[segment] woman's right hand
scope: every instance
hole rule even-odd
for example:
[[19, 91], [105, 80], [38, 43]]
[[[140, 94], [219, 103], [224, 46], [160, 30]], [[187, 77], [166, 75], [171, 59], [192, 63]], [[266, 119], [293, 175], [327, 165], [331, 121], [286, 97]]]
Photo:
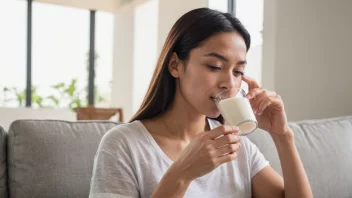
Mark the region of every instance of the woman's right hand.
[[195, 139], [191, 141], [189, 145], [187, 146], [173, 165], [178, 171], [180, 173], [186, 177], [185, 179], [191, 181], [206, 174], [210, 172], [222, 164], [234, 160], [237, 156], [236, 151], [240, 150], [240, 136], [235, 135], [240, 130], [236, 127], [228, 126], [229, 125], [224, 125], [216, 128], [210, 131], [199, 133]]

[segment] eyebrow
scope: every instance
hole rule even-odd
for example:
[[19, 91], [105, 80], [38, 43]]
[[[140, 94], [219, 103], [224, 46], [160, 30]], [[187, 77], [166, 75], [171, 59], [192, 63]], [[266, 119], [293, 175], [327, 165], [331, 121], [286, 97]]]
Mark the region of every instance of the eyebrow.
[[[229, 60], [223, 56], [217, 53], [213, 52], [205, 55], [206, 56], [215, 57], [222, 60], [226, 62], [229, 62]], [[246, 60], [242, 60], [238, 62], [237, 65], [242, 65], [247, 64], [247, 61]]]

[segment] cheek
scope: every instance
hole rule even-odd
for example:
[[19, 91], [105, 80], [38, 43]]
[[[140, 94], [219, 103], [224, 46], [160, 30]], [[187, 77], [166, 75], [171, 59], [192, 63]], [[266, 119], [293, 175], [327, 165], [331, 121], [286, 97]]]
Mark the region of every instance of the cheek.
[[195, 106], [206, 111], [216, 111], [217, 109], [215, 103], [210, 98], [216, 91], [216, 82], [214, 78], [210, 78], [205, 76], [199, 76], [199, 78], [192, 78], [184, 87], [187, 94], [189, 98], [188, 99], [193, 102], [190, 102]]
[[200, 72], [196, 75], [191, 76], [193, 77], [188, 78], [188, 81], [186, 85], [185, 83], [186, 88], [191, 95], [192, 95], [196, 98], [200, 99], [206, 96], [207, 97], [209, 98], [210, 97], [209, 93], [210, 94], [216, 85], [215, 79], [208, 75], [203, 74]]
[[194, 75], [190, 78], [183, 78], [180, 83], [181, 87], [181, 92], [183, 92], [183, 94], [186, 100], [198, 111], [208, 117], [217, 118], [220, 114], [214, 102], [210, 97], [216, 89], [216, 78], [212, 77], [212, 78], [206, 75], [200, 75], [201, 73], [197, 74], [199, 75]]
[[208, 71], [200, 65], [189, 65], [185, 73], [184, 72], [180, 79], [181, 90], [186, 98], [195, 106], [199, 107], [212, 105], [212, 101], [210, 98], [214, 93], [216, 89], [217, 85], [217, 76], [212, 73]]

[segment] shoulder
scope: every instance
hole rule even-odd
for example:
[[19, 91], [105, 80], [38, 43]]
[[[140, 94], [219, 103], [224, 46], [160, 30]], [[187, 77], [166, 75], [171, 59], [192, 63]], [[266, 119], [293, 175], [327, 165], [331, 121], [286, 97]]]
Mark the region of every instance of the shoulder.
[[133, 142], [144, 137], [143, 130], [140, 121], [133, 121], [135, 122], [122, 124], [116, 126], [112, 128], [104, 134], [101, 141], [100, 146], [109, 147], [114, 147], [128, 145], [133, 144]]
[[135, 121], [131, 123], [128, 123], [120, 124], [110, 129], [104, 136], [107, 136], [111, 138], [116, 138], [129, 137], [138, 135], [142, 134], [143, 130], [142, 132], [143, 129], [141, 125], [140, 121]]

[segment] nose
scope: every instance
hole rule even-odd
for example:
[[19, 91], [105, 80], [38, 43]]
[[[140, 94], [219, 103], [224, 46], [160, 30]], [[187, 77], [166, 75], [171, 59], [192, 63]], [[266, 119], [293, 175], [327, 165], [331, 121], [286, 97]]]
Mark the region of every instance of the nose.
[[233, 72], [228, 72], [230, 73], [227, 73], [221, 76], [221, 78], [219, 86], [222, 89], [228, 89], [228, 90], [236, 87], [240, 87], [240, 85], [241, 81], [237, 79], [241, 79], [240, 78], [236, 78], [232, 73]]

